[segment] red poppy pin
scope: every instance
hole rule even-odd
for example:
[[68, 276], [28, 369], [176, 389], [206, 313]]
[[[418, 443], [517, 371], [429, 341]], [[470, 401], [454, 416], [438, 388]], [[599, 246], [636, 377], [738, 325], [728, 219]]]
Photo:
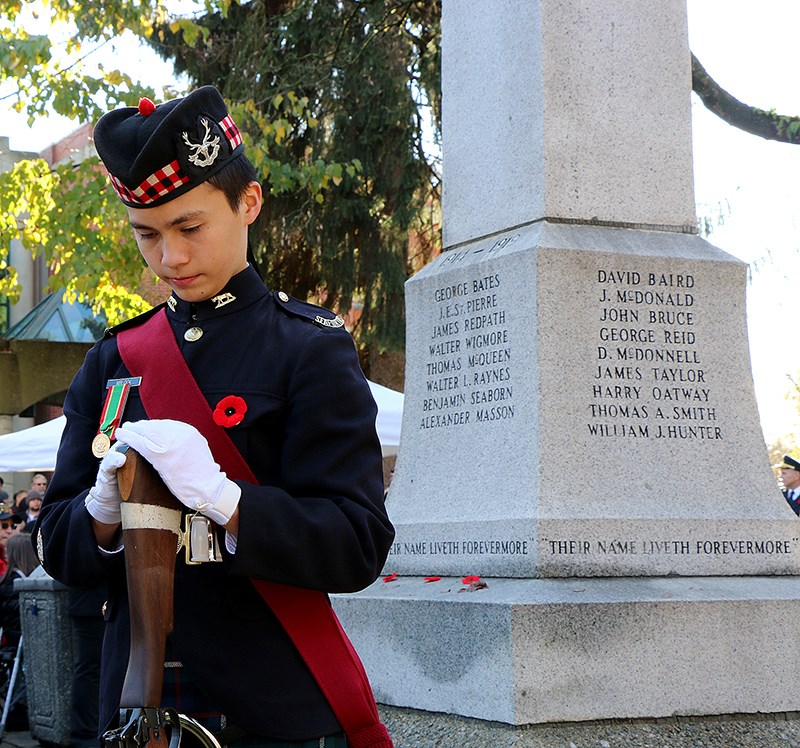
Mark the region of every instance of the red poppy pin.
[[243, 420], [247, 411], [247, 405], [244, 399], [238, 396], [232, 395], [228, 395], [220, 400], [213, 411], [213, 419], [216, 424], [225, 428], [230, 428], [240, 424]]

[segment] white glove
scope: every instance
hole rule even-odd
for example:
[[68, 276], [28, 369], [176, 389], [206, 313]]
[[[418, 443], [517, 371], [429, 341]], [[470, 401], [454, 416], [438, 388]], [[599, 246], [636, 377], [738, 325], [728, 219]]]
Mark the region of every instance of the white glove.
[[102, 459], [100, 463], [95, 484], [90, 490], [85, 500], [85, 505], [90, 515], [99, 522], [106, 524], [117, 524], [121, 522], [120, 507], [121, 499], [116, 472], [126, 461], [126, 454], [117, 450], [116, 445]]
[[171, 493], [189, 509], [200, 512], [222, 526], [228, 523], [238, 506], [241, 494], [239, 486], [229, 479], [214, 460], [205, 437], [191, 425], [175, 420], [148, 420], [126, 423], [117, 429], [115, 435], [118, 441], [128, 444], [155, 468]]

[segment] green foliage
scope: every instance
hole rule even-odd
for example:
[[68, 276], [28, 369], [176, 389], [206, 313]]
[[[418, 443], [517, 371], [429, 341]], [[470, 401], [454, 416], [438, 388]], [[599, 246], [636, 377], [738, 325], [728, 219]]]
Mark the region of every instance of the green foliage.
[[379, 350], [402, 348], [404, 335], [403, 282], [441, 247], [438, 229], [439, 177], [423, 146], [427, 113], [432, 131], [438, 132], [440, 106], [439, 59], [439, 2], [341, 0], [335, 4], [318, 0], [255, 1], [198, 20], [210, 30], [206, 39], [191, 48], [171, 36], [169, 28], [157, 30], [164, 43], [155, 48], [198, 83], [214, 83], [228, 100], [239, 103], [233, 115], [247, 135], [248, 152], [269, 187], [269, 197], [253, 235], [257, 253], [270, 285], [346, 312], [355, 304], [363, 307], [356, 334], [362, 345], [376, 343]]
[[784, 136], [785, 139], [794, 142], [800, 142], [800, 117], [776, 116], [776, 127], [779, 133]]
[[[439, 127], [439, 1], [347, 0], [331, 3], [314, 0], [195, 0], [194, 12], [180, 18], [169, 15], [167, 0], [77, 0], [42, 0], [33, 4], [0, 0], [0, 84], [12, 85], [13, 106], [33, 119], [51, 110], [86, 123], [119, 104], [130, 105], [144, 95], [160, 102], [176, 92], [157, 93], [120, 70], [87, 65], [93, 49], [126, 32], [147, 40], [198, 84], [213, 83], [223, 92], [243, 133], [248, 154], [259, 170], [269, 198], [252, 235], [269, 285], [340, 310], [363, 309], [355, 333], [363, 349], [374, 343], [379, 350], [402, 348], [404, 332], [403, 282], [439, 250], [439, 176], [423, 145], [426, 129], [436, 137]], [[0, 178], [0, 225], [6, 237], [17, 237], [35, 254], [42, 253], [53, 274], [51, 284], [103, 307], [111, 322], [140, 310], [146, 302], [129, 290], [139, 287], [143, 268], [121, 207], [96, 162], [50, 168], [42, 161], [24, 162]], [[0, 292], [14, 298], [19, 292], [15, 268], [0, 265]], [[54, 45], [55, 29], [67, 40]], [[48, 30], [42, 19], [57, 24]]]
[[[84, 121], [92, 119], [107, 108], [115, 106], [135, 95], [153, 95], [152, 89], [138, 85], [127, 75], [117, 70], [88, 72], [83, 58], [85, 42], [94, 42], [91, 48], [125, 30], [127, 22], [144, 33], [143, 19], [137, 16], [131, 3], [113, 3], [115, 10], [104, 23], [98, 15], [101, 4], [72, 2], [28, 3], [23, 15], [21, 4], [0, 0], [0, 83], [10, 82], [13, 87], [13, 107], [18, 111], [26, 111], [30, 124], [38, 117], [47, 115], [49, 108], [58, 114]], [[47, 28], [47, 19], [65, 29], [77, 30], [77, 34], [57, 45], [45, 34], [29, 33], [25, 26]]]
[[[127, 217], [123, 206], [108, 187], [106, 175], [98, 166], [98, 159], [92, 158], [77, 165], [65, 164], [53, 169], [42, 159], [21, 161], [10, 171], [0, 175], [0, 233], [7, 238], [16, 237], [37, 256], [42, 254], [52, 274], [49, 280], [49, 290], [65, 289], [70, 299], [78, 298], [92, 304], [94, 310], [103, 309], [112, 324], [149, 307], [139, 295], [128, 290], [140, 286], [144, 265], [127, 224]], [[20, 291], [16, 269], [1, 260], [0, 268], [0, 291], [16, 302]]]

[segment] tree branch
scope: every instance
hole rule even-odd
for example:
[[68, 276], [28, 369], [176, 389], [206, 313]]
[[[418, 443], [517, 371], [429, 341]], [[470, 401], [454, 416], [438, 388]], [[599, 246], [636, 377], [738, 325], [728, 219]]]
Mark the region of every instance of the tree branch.
[[705, 106], [724, 121], [739, 129], [762, 138], [793, 144], [800, 144], [800, 117], [780, 115], [773, 110], [767, 111], [744, 104], [720, 87], [709, 75], [697, 58], [692, 53], [692, 87]]

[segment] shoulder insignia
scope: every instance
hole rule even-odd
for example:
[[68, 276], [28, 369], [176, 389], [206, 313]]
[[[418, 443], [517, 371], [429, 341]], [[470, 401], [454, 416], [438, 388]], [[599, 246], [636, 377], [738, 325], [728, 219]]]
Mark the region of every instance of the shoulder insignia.
[[161, 303], [150, 310], [122, 322], [117, 325], [106, 328], [104, 332], [103, 339], [107, 339], [127, 329], [138, 326], [146, 321], [166, 305]]
[[326, 318], [319, 315], [315, 315], [314, 322], [322, 326], [327, 327], [336, 328], [341, 327], [345, 324], [343, 319], [337, 316], [333, 318]]
[[280, 308], [294, 316], [302, 318], [314, 323], [319, 326], [324, 328], [333, 329], [344, 327], [345, 323], [343, 319], [329, 310], [319, 306], [291, 297], [284, 292], [280, 291], [273, 295]]

